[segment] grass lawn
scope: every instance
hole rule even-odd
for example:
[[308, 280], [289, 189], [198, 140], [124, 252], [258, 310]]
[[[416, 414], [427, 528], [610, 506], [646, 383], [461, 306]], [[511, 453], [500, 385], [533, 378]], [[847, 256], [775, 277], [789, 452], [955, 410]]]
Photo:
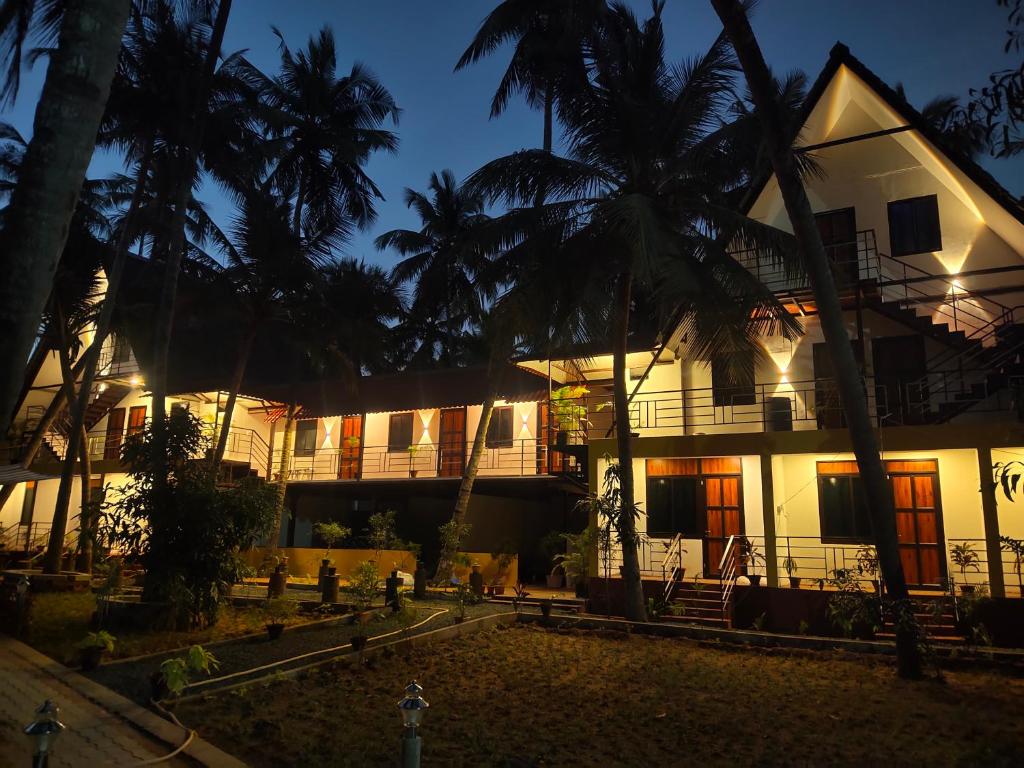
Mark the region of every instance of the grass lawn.
[[519, 625], [391, 654], [371, 655], [363, 667], [345, 661], [316, 669], [303, 676], [178, 704], [177, 715], [202, 735], [253, 766], [395, 765], [401, 722], [396, 703], [411, 678], [419, 680], [431, 705], [423, 729], [425, 765], [607, 766], [616, 765], [1024, 765], [1024, 736], [1019, 723], [1024, 706], [1024, 681], [989, 672], [946, 672], [945, 681], [904, 682], [894, 678], [892, 659], [723, 649], [677, 639], [555, 631]]
[[[42, 593], [33, 597], [28, 643], [41, 652], [62, 663], [75, 663], [77, 654], [75, 646], [90, 630], [89, 624], [96, 605], [95, 596], [91, 593]], [[221, 609], [220, 617], [214, 626], [191, 632], [165, 631], [112, 632], [116, 638], [115, 649], [109, 658], [121, 658], [164, 651], [194, 644], [205, 644], [245, 634], [264, 631], [265, 617], [259, 608], [224, 605]], [[295, 616], [284, 623], [308, 622], [309, 617]]]

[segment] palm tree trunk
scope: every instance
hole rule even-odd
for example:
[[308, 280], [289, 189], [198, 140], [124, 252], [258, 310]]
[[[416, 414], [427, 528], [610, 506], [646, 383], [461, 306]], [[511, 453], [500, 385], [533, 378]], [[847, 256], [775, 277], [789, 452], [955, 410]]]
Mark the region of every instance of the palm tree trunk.
[[92, 567], [92, 539], [95, 522], [92, 517], [90, 480], [91, 482], [91, 458], [89, 454], [89, 447], [84, 425], [81, 430], [80, 454], [80, 480], [81, 484], [80, 495], [79, 536], [76, 569], [80, 572], [91, 573]]
[[0, 339], [0, 435], [7, 435], [28, 358], [37, 333], [85, 174], [93, 153], [97, 131], [106, 104], [129, 8], [129, 0], [66, 0], [58, 46], [50, 58], [46, 79], [35, 113], [32, 138], [19, 172], [19, 180], [5, 213], [5, 226], [0, 240]]
[[552, 87], [548, 86], [545, 91], [544, 102], [544, 118], [543, 151], [551, 153], [553, 149], [553, 113], [554, 91]]
[[235, 368], [233, 372], [222, 422], [218, 436], [216, 448], [211, 459], [211, 477], [215, 480], [227, 446], [231, 422], [239, 390], [240, 390], [257, 332], [257, 323], [252, 323], [247, 329], [238, 353]]
[[784, 129], [771, 76], [741, 3], [737, 0], [712, 0], [712, 5], [722, 21], [742, 66], [768, 142], [772, 164], [795, 236], [800, 246], [817, 306], [823, 335], [827, 343], [865, 493], [881, 570], [889, 594], [897, 602], [897, 653], [899, 674], [903, 677], [920, 677], [921, 657], [900, 556], [892, 498], [880, 456], [858, 365], [852, 350], [829, 261], [797, 168], [789, 138]]
[[294, 423], [298, 408], [294, 401], [288, 407], [284, 431], [282, 438], [282, 446], [278, 469], [277, 499], [275, 507], [275, 520], [271, 529], [271, 539], [268, 549], [272, 552], [277, 549], [280, 536], [280, 530], [286, 501], [287, 479], [289, 468], [289, 460], [292, 452], [294, 433]]
[[[154, 324], [153, 355], [150, 389], [152, 396], [152, 419], [154, 450], [158, 463], [161, 456], [166, 454], [166, 404], [168, 359], [179, 273], [185, 249], [185, 228], [188, 203], [197, 171], [199, 153], [205, 131], [207, 105], [231, 7], [231, 0], [219, 0], [206, 58], [202, 84], [196, 95], [195, 119], [180, 169], [181, 174], [173, 202], [173, 214], [169, 229], [170, 237], [157, 313]], [[160, 483], [165, 473], [159, 471], [155, 473]]]
[[628, 398], [626, 382], [627, 370], [626, 360], [631, 299], [632, 276], [628, 271], [618, 276], [615, 295], [613, 340], [613, 385], [617, 447], [620, 470], [620, 490], [621, 506], [619, 512], [618, 528], [623, 561], [622, 572], [624, 587], [624, 605], [626, 618], [635, 621], [647, 621], [647, 616], [639, 565], [636, 519], [633, 513], [635, 503], [631, 426], [628, 411]]
[[[469, 460], [462, 477], [451, 521], [456, 525], [456, 531], [460, 530], [464, 522], [481, 459], [486, 443], [486, 436], [493, 412], [496, 398], [497, 382], [492, 382], [482, 407], [480, 418], [475, 432]], [[446, 584], [451, 578], [455, 557], [461, 542], [453, 539], [443, 543], [433, 581], [437, 584]]]

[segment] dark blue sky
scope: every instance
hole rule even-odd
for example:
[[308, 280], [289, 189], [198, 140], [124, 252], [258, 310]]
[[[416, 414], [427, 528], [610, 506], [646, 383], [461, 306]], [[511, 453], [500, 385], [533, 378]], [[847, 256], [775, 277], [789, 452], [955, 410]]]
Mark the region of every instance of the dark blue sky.
[[[387, 199], [379, 204], [379, 218], [371, 232], [357, 234], [347, 252], [390, 266], [395, 258], [376, 252], [371, 241], [376, 234], [395, 227], [418, 227], [416, 218], [401, 204], [403, 187], [425, 188], [430, 171], [451, 168], [460, 179], [493, 157], [540, 143], [541, 117], [515, 102], [501, 119], [488, 120], [490, 98], [508, 59], [504, 51], [469, 70], [453, 73], [452, 66], [496, 0], [289, 0], [235, 0], [227, 34], [226, 50], [248, 49], [249, 58], [268, 73], [277, 70], [278, 52], [271, 25], [279, 27], [293, 49], [304, 45], [309, 35], [326, 23], [335, 29], [340, 69], [347, 69], [354, 59], [367, 63], [393, 93], [403, 112], [398, 129], [401, 143], [398, 155], [376, 157], [368, 169]], [[776, 71], [803, 68], [813, 80], [826, 61], [829, 49], [839, 39], [886, 82], [903, 81], [912, 102], [919, 106], [938, 93], [966, 94], [970, 87], [984, 84], [987, 75], [1013, 61], [1002, 53], [1006, 13], [992, 0], [762, 0], [752, 21], [768, 62]], [[664, 16], [669, 58], [676, 60], [705, 50], [720, 28], [707, 0], [668, 0]], [[28, 135], [43, 73], [40, 68], [26, 76], [18, 104], [3, 117]], [[1014, 195], [1024, 195], [1024, 157], [1012, 162], [986, 160], [984, 164]], [[200, 194], [220, 223], [227, 224], [232, 211], [213, 188]], [[97, 176], [117, 168], [115, 158], [96, 158], [90, 174]], [[641, 15], [649, 12], [648, 0], [632, 0]]]

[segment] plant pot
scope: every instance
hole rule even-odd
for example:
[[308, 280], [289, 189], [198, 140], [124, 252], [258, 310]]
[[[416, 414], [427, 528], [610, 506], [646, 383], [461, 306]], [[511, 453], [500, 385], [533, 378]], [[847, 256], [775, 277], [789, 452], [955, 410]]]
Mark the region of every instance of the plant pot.
[[505, 591], [505, 585], [493, 585], [491, 588], [491, 594], [495, 596], [499, 596], [504, 595]]
[[563, 584], [563, 575], [561, 574], [549, 573], [546, 578], [546, 584], [548, 589], [560, 589]]
[[410, 478], [416, 478], [417, 476], [418, 470], [412, 469], [410, 471]]
[[589, 583], [587, 579], [580, 578], [576, 580], [575, 587], [575, 596], [582, 599], [589, 597]]
[[350, 638], [350, 643], [354, 651], [361, 652], [365, 648], [368, 639], [367, 636], [360, 635], [356, 635]]
[[975, 593], [976, 585], [966, 584], [960, 585], [961, 595], [972, 595]]
[[552, 606], [551, 600], [540, 600], [540, 607], [542, 615], [545, 619], [550, 618]]
[[101, 647], [91, 647], [79, 649], [79, 659], [82, 671], [91, 671], [95, 669], [100, 665], [105, 649]]
[[458, 615], [454, 615], [454, 623], [459, 624], [463, 623], [465, 620], [465, 616]]
[[282, 623], [267, 623], [266, 627], [268, 634], [269, 640], [277, 640], [282, 636], [285, 625]]
[[749, 579], [751, 587], [759, 587], [761, 582], [761, 574], [748, 574], [747, 577]]
[[789, 582], [791, 589], [799, 589], [801, 584], [801, 577], [797, 577], [789, 576]]

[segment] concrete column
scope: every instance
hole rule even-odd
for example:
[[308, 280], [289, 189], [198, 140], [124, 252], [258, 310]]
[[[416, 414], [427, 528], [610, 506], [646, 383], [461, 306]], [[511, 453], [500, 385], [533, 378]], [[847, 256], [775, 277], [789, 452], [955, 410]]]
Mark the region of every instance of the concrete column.
[[760, 466], [762, 493], [762, 509], [765, 541], [764, 550], [767, 587], [779, 587], [776, 531], [775, 520], [775, 507], [772, 458], [771, 454], [761, 454], [760, 459]]
[[992, 597], [1005, 597], [1004, 575], [1002, 569], [1002, 558], [999, 537], [998, 505], [995, 485], [992, 480], [992, 470], [993, 462], [990, 448], [984, 447], [977, 450], [984, 527], [990, 592]]

